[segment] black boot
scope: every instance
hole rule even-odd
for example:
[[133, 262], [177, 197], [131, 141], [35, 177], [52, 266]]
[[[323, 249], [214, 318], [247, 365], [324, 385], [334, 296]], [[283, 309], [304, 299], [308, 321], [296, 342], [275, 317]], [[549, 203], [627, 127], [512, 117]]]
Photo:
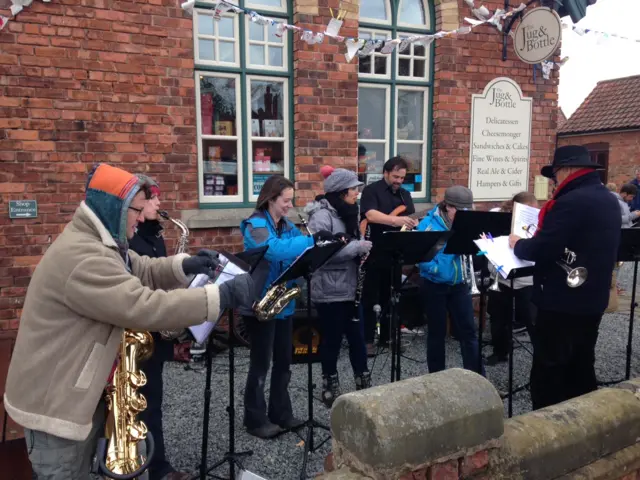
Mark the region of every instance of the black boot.
[[372, 386], [371, 381], [371, 376], [370, 372], [365, 372], [363, 373], [355, 376], [355, 378], [356, 390], [360, 390], [364, 389], [369, 388]]
[[341, 395], [338, 374], [335, 374], [326, 376], [326, 375], [323, 376], [322, 391], [322, 402], [330, 409], [337, 397]]

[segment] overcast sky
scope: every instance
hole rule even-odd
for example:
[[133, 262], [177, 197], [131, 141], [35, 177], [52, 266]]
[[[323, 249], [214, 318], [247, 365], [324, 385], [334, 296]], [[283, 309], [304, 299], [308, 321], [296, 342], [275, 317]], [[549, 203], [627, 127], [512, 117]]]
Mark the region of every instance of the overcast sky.
[[[604, 39], [589, 33], [583, 36], [578, 35], [570, 29], [564, 29], [563, 33], [562, 46], [562, 57], [569, 56], [569, 61], [560, 69], [559, 102], [567, 118], [573, 113], [596, 85], [598, 81], [640, 74], [640, 42], [627, 41], [610, 38]], [[579, 22], [577, 26], [625, 36], [640, 40], [640, 0], [598, 0], [596, 4], [588, 7], [586, 16]], [[563, 18], [563, 22], [573, 25], [569, 16]]]

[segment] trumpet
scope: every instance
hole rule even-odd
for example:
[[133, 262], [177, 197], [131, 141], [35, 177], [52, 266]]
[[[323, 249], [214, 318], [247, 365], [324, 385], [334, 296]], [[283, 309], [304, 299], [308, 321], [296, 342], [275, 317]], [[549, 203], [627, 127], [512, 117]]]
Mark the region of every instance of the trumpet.
[[560, 266], [567, 274], [566, 284], [571, 288], [576, 288], [582, 285], [586, 281], [588, 274], [586, 267], [580, 267], [572, 268], [571, 265], [576, 261], [576, 254], [570, 250], [565, 248], [565, 259], [556, 261], [556, 264]]
[[501, 290], [499, 286], [499, 276], [500, 274], [498, 270], [496, 270], [494, 281], [489, 288], [490, 291], [500, 292]]
[[[472, 296], [477, 295], [481, 293], [477, 286], [475, 273], [473, 263], [473, 259], [471, 255], [467, 255], [467, 263], [469, 266], [468, 274], [471, 291], [470, 292]], [[463, 260], [465, 257], [463, 255]]]

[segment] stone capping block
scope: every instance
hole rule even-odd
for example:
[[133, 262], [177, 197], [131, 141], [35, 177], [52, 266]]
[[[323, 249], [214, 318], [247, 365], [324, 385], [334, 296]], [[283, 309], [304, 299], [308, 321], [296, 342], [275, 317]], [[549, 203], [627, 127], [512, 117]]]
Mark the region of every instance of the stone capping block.
[[[640, 399], [636, 392], [625, 388], [605, 388], [562, 403], [515, 417], [506, 421], [502, 448], [489, 451], [489, 479], [555, 479], [595, 462], [600, 459], [640, 442]], [[629, 388], [633, 382], [625, 382]]]
[[374, 479], [398, 478], [399, 474], [411, 471], [434, 462], [463, 456], [471, 450], [475, 451], [501, 436], [504, 430], [503, 413], [503, 404], [496, 390], [487, 379], [471, 371], [455, 368], [432, 374], [426, 375], [343, 395], [338, 398], [331, 411], [331, 426], [336, 467], [348, 466]]

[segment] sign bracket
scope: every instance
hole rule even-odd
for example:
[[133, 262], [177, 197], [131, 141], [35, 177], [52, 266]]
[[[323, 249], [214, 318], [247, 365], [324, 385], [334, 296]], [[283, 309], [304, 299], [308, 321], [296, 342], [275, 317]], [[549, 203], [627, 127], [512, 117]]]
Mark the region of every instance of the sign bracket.
[[[502, 61], [507, 61], [507, 48], [508, 38], [514, 23], [517, 19], [521, 18], [526, 10], [525, 8], [514, 15], [510, 17], [509, 21], [503, 32], [503, 48]], [[533, 3], [539, 0], [530, 0], [526, 3], [525, 7], [529, 7]], [[509, 10], [508, 9], [508, 0], [505, 0], [505, 11]]]

